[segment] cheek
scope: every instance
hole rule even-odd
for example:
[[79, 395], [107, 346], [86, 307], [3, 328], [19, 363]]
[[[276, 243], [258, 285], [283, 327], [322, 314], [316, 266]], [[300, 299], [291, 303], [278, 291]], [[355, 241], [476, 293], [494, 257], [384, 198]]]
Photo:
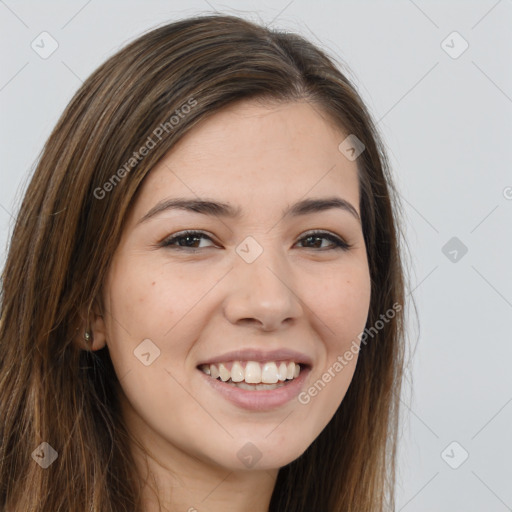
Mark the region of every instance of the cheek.
[[120, 333], [124, 337], [128, 336], [134, 338], [152, 337], [162, 340], [179, 322], [199, 299], [203, 290], [195, 283], [175, 275], [170, 279], [168, 271], [164, 268], [153, 265], [139, 265], [126, 261], [112, 272], [110, 282], [110, 294], [109, 298], [112, 315], [112, 328], [119, 333], [120, 324], [124, 329], [124, 334]]
[[364, 265], [354, 265], [335, 273], [336, 277], [324, 285], [315, 296], [315, 312], [321, 320], [321, 329], [325, 352], [320, 365], [311, 377], [304, 401], [310, 400], [317, 415], [317, 424], [323, 425], [328, 422], [341, 402], [351, 382], [356, 367], [360, 344], [359, 337], [366, 324], [370, 303], [371, 287], [368, 267]]
[[[153, 374], [155, 368], [169, 369], [180, 381], [185, 371], [184, 363], [195, 341], [200, 335], [208, 319], [208, 313], [204, 308], [206, 302], [201, 300], [215, 283], [214, 277], [205, 279], [205, 272], [191, 272], [184, 274], [171, 270], [170, 266], [163, 263], [138, 263], [136, 259], [125, 258], [117, 263], [109, 275], [108, 286], [109, 293], [104, 299], [108, 311], [107, 320], [107, 342], [112, 361], [119, 376], [141, 369], [137, 354], [145, 354], [152, 349], [157, 356], [148, 368], [152, 370], [143, 375]], [[149, 360], [153, 360], [152, 353]]]
[[151, 423], [171, 422], [171, 411], [181, 409], [186, 413], [196, 412], [188, 394], [180, 384], [185, 381], [186, 369], [183, 363], [196, 336], [197, 323], [190, 320], [187, 314], [192, 309], [197, 316], [199, 308], [193, 309], [194, 305], [205, 292], [201, 287], [192, 285], [185, 278], [165, 276], [165, 268], [154, 265], [138, 265], [128, 259], [119, 263], [111, 271], [106, 305], [109, 310], [107, 326], [109, 352], [124, 395], [135, 411]]
[[[175, 317], [180, 314], [178, 303], [170, 301], [171, 290], [176, 290], [175, 286], [162, 286], [162, 282], [149, 265], [145, 268], [127, 260], [116, 265], [109, 274], [108, 287], [109, 292], [105, 302], [108, 312], [106, 320], [107, 336], [107, 342], [112, 361], [119, 376], [140, 369], [141, 364], [136, 358], [138, 353], [143, 354], [150, 353], [151, 369], [159, 365], [166, 357], [165, 345], [162, 341], [164, 333], [168, 332], [176, 321]], [[147, 371], [148, 375], [155, 373]]]
[[342, 348], [346, 343], [350, 343], [364, 328], [368, 315], [371, 291], [369, 275], [367, 269], [363, 267], [341, 272], [335, 279], [331, 279], [315, 296], [315, 310], [325, 323], [330, 347]]

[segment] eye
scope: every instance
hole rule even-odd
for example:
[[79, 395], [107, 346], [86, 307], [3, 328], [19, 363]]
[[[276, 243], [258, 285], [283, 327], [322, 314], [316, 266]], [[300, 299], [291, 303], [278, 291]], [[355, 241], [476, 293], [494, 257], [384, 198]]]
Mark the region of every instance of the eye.
[[[310, 244], [307, 248], [311, 248], [315, 249], [326, 250], [338, 249], [347, 250], [352, 246], [339, 237], [331, 233], [323, 231], [316, 230], [306, 234], [306, 235], [299, 240], [299, 243], [306, 242], [306, 244]], [[329, 240], [331, 243], [331, 245], [326, 247], [322, 247], [323, 240]], [[319, 246], [318, 241], [321, 241]]]
[[[305, 243], [308, 245], [302, 247], [312, 249], [327, 250], [338, 249], [347, 250], [352, 246], [340, 238], [332, 233], [316, 230], [308, 233], [300, 239], [298, 243]], [[196, 245], [202, 240], [207, 240], [213, 242], [209, 236], [200, 231], [187, 230], [171, 236], [160, 243], [160, 247], [167, 247], [181, 249], [189, 249], [193, 251], [210, 247], [215, 245], [205, 246]], [[331, 241], [330, 245], [321, 247], [325, 240]]]
[[162, 247], [175, 247], [179, 249], [183, 248], [186, 249], [199, 249], [206, 248], [203, 246], [201, 247], [197, 246], [197, 241], [204, 240], [208, 240], [212, 241], [212, 239], [208, 236], [202, 232], [198, 231], [192, 231], [188, 230], [172, 236], [164, 240], [160, 245]]

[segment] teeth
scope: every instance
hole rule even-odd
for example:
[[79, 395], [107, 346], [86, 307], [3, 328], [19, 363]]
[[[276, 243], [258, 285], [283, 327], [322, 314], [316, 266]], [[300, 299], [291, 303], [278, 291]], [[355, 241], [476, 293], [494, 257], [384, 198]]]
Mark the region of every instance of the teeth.
[[[289, 362], [287, 366], [287, 379], [289, 379], [289, 380], [294, 378], [295, 369], [295, 365], [293, 362]], [[212, 375], [213, 377], [213, 374]]]
[[279, 381], [285, 381], [287, 378], [287, 367], [286, 363], [282, 362], [279, 367], [278, 373], [278, 377]]
[[261, 366], [257, 362], [249, 361], [246, 366], [245, 371], [245, 382], [255, 384], [261, 383]]
[[225, 382], [231, 378], [231, 373], [222, 363], [220, 364], [219, 365], [219, 372], [221, 380]]
[[241, 383], [232, 383], [231, 385], [242, 389], [254, 391], [255, 390], [272, 390], [276, 389], [285, 385], [283, 382], [274, 384], [248, 384], [244, 382], [239, 382]]
[[286, 380], [291, 380], [300, 376], [300, 365], [293, 362], [283, 362], [277, 363], [273, 361], [262, 363], [251, 361], [246, 362], [245, 369], [240, 361], [234, 361], [229, 369], [230, 363], [226, 363], [203, 365], [200, 368], [203, 372], [215, 379], [219, 379], [226, 382], [232, 383], [243, 389], [249, 389], [253, 390], [264, 389], [274, 389], [283, 385]]
[[231, 371], [231, 380], [235, 383], [241, 382], [244, 381], [245, 375], [244, 369], [243, 368], [241, 364], [237, 361], [235, 363], [234, 361]]
[[264, 363], [263, 369], [261, 375], [261, 382], [267, 384], [274, 384], [278, 382], [278, 370], [276, 365], [274, 362]]
[[219, 371], [216, 365], [210, 365], [210, 374], [212, 378], [216, 379], [220, 376]]

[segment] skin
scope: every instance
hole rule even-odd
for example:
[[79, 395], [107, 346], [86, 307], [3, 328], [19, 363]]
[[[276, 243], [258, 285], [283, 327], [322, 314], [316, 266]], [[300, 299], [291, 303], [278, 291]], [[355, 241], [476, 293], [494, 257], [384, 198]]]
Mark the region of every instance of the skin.
[[[356, 161], [349, 161], [337, 148], [346, 135], [313, 105], [305, 101], [266, 105], [253, 101], [242, 101], [217, 113], [190, 131], [146, 177], [129, 217], [104, 287], [105, 312], [93, 322], [94, 351], [107, 344], [121, 386], [120, 399], [124, 418], [130, 431], [150, 453], [147, 467], [137, 446], [131, 446], [141, 477], [151, 476], [144, 490], [145, 511], [157, 511], [156, 493], [165, 511], [267, 511], [279, 468], [298, 458], [322, 431], [342, 402], [355, 370], [357, 355], [306, 405], [294, 399], [283, 406], [265, 411], [250, 411], [238, 408], [209, 386], [196, 366], [202, 361], [238, 348], [290, 348], [308, 354], [314, 363], [302, 390], [306, 390], [346, 352], [365, 326], [370, 302], [370, 279], [361, 222], [348, 211], [334, 208], [297, 217], [281, 218], [285, 207], [305, 198], [342, 197], [360, 214]], [[168, 210], [138, 225], [139, 220], [162, 199], [177, 197], [218, 200], [243, 209], [241, 218], [224, 218], [181, 210]], [[193, 239], [186, 247], [160, 247], [158, 243], [185, 229], [204, 231], [210, 238]], [[263, 248], [263, 253], [250, 265], [234, 250], [249, 235]], [[134, 356], [134, 349], [147, 338], [159, 348], [161, 354], [147, 367]], [[249, 441], [261, 452], [261, 459], [249, 470], [236, 454]], [[306, 232], [315, 229], [327, 231], [351, 244], [350, 250], [337, 249], [328, 238], [304, 239]]]

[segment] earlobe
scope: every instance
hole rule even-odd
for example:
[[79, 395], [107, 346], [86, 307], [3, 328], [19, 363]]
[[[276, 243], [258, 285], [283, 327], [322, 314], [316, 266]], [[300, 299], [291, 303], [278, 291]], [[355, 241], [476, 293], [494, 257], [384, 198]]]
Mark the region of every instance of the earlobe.
[[86, 334], [84, 332], [84, 338], [89, 333], [89, 340], [88, 345], [90, 350], [95, 351], [102, 349], [106, 346], [106, 327], [103, 316], [95, 312], [94, 315], [94, 319], [91, 324], [87, 328]]
[[106, 326], [102, 315], [95, 301], [92, 312], [90, 307], [82, 316], [83, 320], [82, 324], [77, 329], [76, 340], [82, 350], [95, 351], [100, 350], [106, 346]]
[[99, 350], [105, 347], [107, 339], [107, 331], [103, 315], [96, 300], [94, 300], [92, 311], [88, 318], [89, 324], [87, 327], [87, 331], [90, 335], [89, 345], [89, 349], [93, 351]]

